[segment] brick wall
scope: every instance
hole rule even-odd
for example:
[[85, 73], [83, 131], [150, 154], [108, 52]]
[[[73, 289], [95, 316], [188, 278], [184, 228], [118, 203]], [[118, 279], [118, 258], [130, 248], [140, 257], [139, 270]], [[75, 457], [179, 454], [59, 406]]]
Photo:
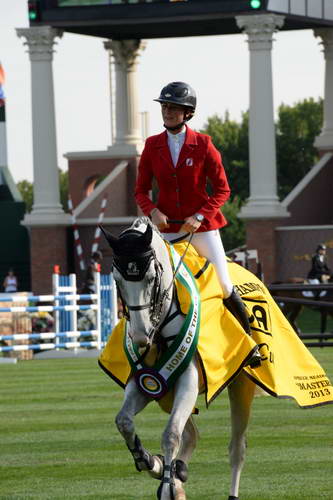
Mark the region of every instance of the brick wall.
[[263, 278], [265, 283], [268, 284], [278, 279], [277, 274], [276, 258], [277, 260], [276, 243], [275, 228], [280, 225], [282, 225], [282, 219], [263, 219], [259, 220], [249, 220], [245, 221], [246, 229], [246, 242], [249, 249], [258, 249], [258, 256], [262, 266]]
[[31, 247], [31, 269], [32, 291], [36, 295], [52, 293], [52, 275], [54, 265], [60, 265], [62, 274], [67, 274], [67, 227], [52, 226], [50, 227], [33, 227], [30, 229]]

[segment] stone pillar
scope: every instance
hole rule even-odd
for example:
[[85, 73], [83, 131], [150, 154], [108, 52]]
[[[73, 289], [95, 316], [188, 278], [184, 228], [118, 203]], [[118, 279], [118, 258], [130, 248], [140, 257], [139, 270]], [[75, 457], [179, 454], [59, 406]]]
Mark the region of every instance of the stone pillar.
[[107, 51], [108, 55], [109, 77], [110, 101], [110, 110], [111, 132], [111, 145], [114, 144], [116, 127], [115, 111], [116, 107], [115, 82], [115, 62], [113, 53], [112, 48], [112, 39], [107, 41], [103, 42], [104, 47]]
[[257, 218], [284, 217], [288, 215], [285, 209], [281, 206], [277, 194], [276, 155], [272, 76], [271, 54], [273, 34], [277, 29], [283, 25], [284, 17], [272, 14], [265, 14], [261, 15], [241, 16], [236, 17], [237, 25], [247, 34], [250, 54], [250, 92], [249, 115], [250, 180], [250, 196], [240, 215], [245, 218]]
[[146, 43], [139, 40], [108, 40], [104, 45], [114, 59], [115, 69], [115, 122], [114, 143], [109, 149], [114, 157], [135, 156], [141, 153], [143, 145], [140, 123], [140, 118], [138, 106], [138, 97], [137, 68], [138, 58], [140, 54], [146, 47]]
[[246, 232], [246, 242], [249, 249], [257, 249], [265, 280], [268, 283], [276, 279], [276, 269], [277, 259], [275, 237], [275, 226], [281, 225], [283, 218], [289, 215], [287, 211], [279, 201], [277, 191], [276, 153], [271, 56], [273, 33], [283, 25], [284, 17], [272, 14], [261, 14], [263, 15], [240, 16], [236, 17], [237, 25], [247, 34], [250, 54], [250, 81], [249, 126], [250, 174], [250, 196], [240, 213], [240, 217], [245, 218]]
[[314, 146], [324, 153], [329, 150], [333, 151], [333, 28], [320, 28], [314, 30], [314, 35], [321, 38], [321, 44], [323, 45], [323, 49], [325, 60], [325, 75], [324, 98], [324, 112], [323, 127], [321, 133], [315, 140]]
[[27, 39], [23, 44], [27, 46], [31, 64], [32, 121], [33, 147], [34, 201], [32, 212], [25, 217], [24, 221], [25, 225], [67, 224], [69, 221], [60, 204], [59, 177], [57, 155], [55, 111], [53, 81], [52, 61], [53, 57], [55, 38], [62, 36], [62, 32], [49, 26], [22, 28], [16, 30], [18, 36]]
[[54, 264], [60, 265], [62, 273], [67, 273], [67, 226], [71, 224], [70, 216], [64, 212], [60, 203], [59, 176], [57, 154], [55, 112], [52, 63], [55, 39], [62, 36], [62, 32], [49, 26], [22, 28], [16, 30], [19, 37], [24, 37], [31, 63], [32, 120], [33, 150], [33, 177], [34, 203], [31, 213], [25, 216], [23, 224], [30, 228], [31, 262], [32, 292], [39, 294], [52, 292], [52, 272]]

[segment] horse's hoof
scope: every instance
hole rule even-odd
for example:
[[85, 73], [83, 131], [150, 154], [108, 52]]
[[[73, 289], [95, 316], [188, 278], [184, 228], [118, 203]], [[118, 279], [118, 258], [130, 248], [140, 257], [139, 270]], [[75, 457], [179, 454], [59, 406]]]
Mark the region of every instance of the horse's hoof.
[[186, 500], [186, 495], [184, 491], [184, 490], [181, 491], [176, 493], [176, 500]]
[[237, 496], [238, 497], [234, 496], [230, 496], [229, 495], [228, 500], [239, 500], [239, 497]]

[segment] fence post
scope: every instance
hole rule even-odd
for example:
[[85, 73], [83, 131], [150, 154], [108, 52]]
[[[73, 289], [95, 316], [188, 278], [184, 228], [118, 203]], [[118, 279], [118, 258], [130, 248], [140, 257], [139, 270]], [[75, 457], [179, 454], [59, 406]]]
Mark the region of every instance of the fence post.
[[111, 282], [111, 304], [112, 324], [112, 329], [115, 328], [115, 327], [118, 322], [118, 300], [116, 283], [113, 276], [113, 273], [110, 274]]
[[[73, 309], [71, 312], [70, 317], [70, 330], [73, 331], [77, 332], [78, 328], [77, 327], [77, 319], [78, 311], [77, 311]], [[69, 275], [69, 285], [72, 290], [72, 295], [76, 295], [77, 293], [76, 274], [73, 273]], [[71, 305], [76, 306], [77, 304], [77, 300], [74, 296], [70, 302]], [[74, 352], [77, 352], [77, 347], [74, 347]], [[78, 337], [76, 337], [76, 342], [78, 339]]]
[[[59, 265], [55, 265], [54, 267], [54, 271], [52, 277], [52, 281], [53, 295], [56, 296], [58, 295], [59, 283], [60, 266]], [[54, 315], [55, 332], [56, 334], [60, 332], [60, 312], [61, 311], [58, 310], [54, 311]], [[55, 339], [55, 345], [59, 344], [60, 340], [60, 339], [57, 335]], [[59, 300], [55, 300], [54, 302], [55, 306], [59, 306]]]
[[102, 345], [102, 325], [101, 302], [102, 304], [101, 297], [101, 281], [100, 264], [98, 264], [97, 270], [95, 273], [95, 283], [96, 287], [95, 293], [97, 294], [96, 305], [97, 303], [96, 318], [96, 328], [98, 333], [97, 334], [97, 349], [101, 351]]

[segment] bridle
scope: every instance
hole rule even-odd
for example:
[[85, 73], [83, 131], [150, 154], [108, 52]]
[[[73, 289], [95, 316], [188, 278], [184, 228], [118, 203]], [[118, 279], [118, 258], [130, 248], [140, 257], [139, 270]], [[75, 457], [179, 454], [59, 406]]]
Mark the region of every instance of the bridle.
[[[175, 279], [179, 268], [185, 256], [192, 239], [193, 234], [192, 232], [185, 250], [179, 261], [177, 267], [173, 270], [173, 274], [169, 285], [161, 292], [163, 269], [161, 264], [158, 260], [155, 252], [153, 248], [141, 253], [137, 254], [135, 258], [132, 256], [125, 256], [115, 255], [113, 265], [126, 281], [141, 281], [144, 277], [152, 261], [154, 262], [155, 276], [150, 301], [144, 304], [137, 305], [127, 304], [123, 298], [117, 283], [117, 292], [122, 304], [124, 317], [129, 321], [130, 320], [129, 311], [139, 311], [149, 309], [149, 315], [150, 321], [153, 327], [146, 335], [150, 341], [157, 331], [160, 330], [180, 313], [179, 308], [174, 314], [170, 314], [172, 303], [171, 299], [169, 308], [163, 322], [161, 321], [163, 310], [164, 301], [171, 298], [169, 293], [171, 289], [174, 297], [174, 291]], [[131, 270], [130, 264], [135, 264], [135, 268]]]
[[[129, 262], [129, 257], [121, 257], [115, 256], [113, 264], [114, 266], [126, 281], [141, 281], [152, 261], [154, 262], [155, 275], [150, 301], [144, 304], [138, 305], [134, 305], [126, 304], [123, 298], [118, 285], [117, 286], [117, 291], [123, 306], [125, 319], [129, 320], [129, 311], [137, 311], [149, 309], [149, 317], [154, 329], [158, 326], [161, 320], [164, 300], [170, 298], [169, 291], [173, 283], [173, 279], [170, 286], [161, 292], [161, 287], [163, 271], [162, 265], [158, 261], [154, 250], [150, 249], [149, 251], [139, 254], [134, 261], [133, 256]], [[128, 272], [124, 269], [124, 264], [128, 264], [130, 262], [139, 262], [141, 259], [143, 266], [135, 276], [129, 276]]]

